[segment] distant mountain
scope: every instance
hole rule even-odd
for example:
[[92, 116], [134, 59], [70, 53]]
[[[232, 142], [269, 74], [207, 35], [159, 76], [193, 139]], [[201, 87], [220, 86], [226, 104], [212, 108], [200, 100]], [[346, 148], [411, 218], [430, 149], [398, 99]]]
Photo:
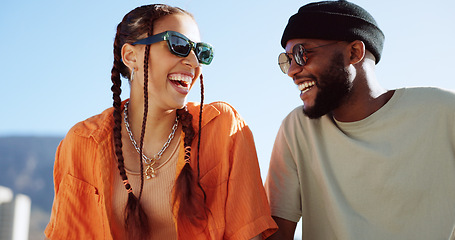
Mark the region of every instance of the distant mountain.
[[53, 199], [54, 192], [53, 187], [53, 167], [56, 148], [63, 137], [0, 137], [0, 166], [1, 171], [0, 178], [0, 185], [5, 186], [13, 190], [14, 194], [24, 194], [30, 196], [32, 203], [30, 229], [30, 240], [43, 239], [44, 237], [43, 231], [49, 220]]

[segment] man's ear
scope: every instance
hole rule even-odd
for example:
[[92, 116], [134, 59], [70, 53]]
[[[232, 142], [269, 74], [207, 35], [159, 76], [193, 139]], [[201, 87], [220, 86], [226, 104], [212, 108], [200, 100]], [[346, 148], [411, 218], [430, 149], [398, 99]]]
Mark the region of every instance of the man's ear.
[[350, 62], [350, 64], [356, 64], [363, 60], [365, 56], [365, 44], [362, 42], [364, 41], [356, 40], [349, 44]]
[[138, 52], [136, 47], [130, 44], [127, 43], [123, 45], [121, 51], [122, 62], [131, 70], [132, 69], [138, 68], [137, 63], [138, 56], [137, 55]]

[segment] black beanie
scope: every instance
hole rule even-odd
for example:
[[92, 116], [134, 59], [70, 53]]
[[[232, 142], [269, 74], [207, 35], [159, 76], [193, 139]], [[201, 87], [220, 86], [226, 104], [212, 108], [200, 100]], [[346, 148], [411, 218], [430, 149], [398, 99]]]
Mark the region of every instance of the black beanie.
[[380, 61], [384, 40], [384, 35], [371, 15], [364, 9], [357, 5], [344, 0], [337, 1], [324, 1], [312, 3], [302, 6], [297, 13], [291, 16], [285, 29], [281, 41], [282, 47], [285, 48], [287, 41], [291, 39], [300, 38], [313, 39], [334, 40], [349, 41], [360, 40], [364, 42], [367, 48], [376, 58], [376, 63]]

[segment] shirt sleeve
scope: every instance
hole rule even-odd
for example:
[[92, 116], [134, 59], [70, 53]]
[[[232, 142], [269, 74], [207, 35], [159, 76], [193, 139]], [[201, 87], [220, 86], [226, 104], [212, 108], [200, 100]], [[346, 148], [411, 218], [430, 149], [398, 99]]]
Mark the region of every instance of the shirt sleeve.
[[46, 237], [50, 239], [102, 239], [107, 228], [104, 207], [104, 198], [100, 193], [99, 189], [94, 184], [93, 178], [99, 176], [91, 169], [97, 169], [96, 164], [87, 164], [87, 161], [95, 162], [96, 144], [84, 137], [76, 136], [73, 130], [70, 130], [66, 137], [61, 142], [56, 152], [56, 156], [54, 166], [54, 184], [55, 192], [53, 205], [50, 220], [45, 230]]
[[301, 203], [300, 183], [297, 168], [295, 161], [302, 159], [295, 159], [290, 148], [290, 146], [286, 137], [284, 125], [282, 125], [279, 130], [273, 148], [267, 176], [265, 184], [265, 188], [271, 209], [272, 216], [279, 217], [294, 222], [298, 222], [302, 214]]
[[250, 239], [262, 233], [262, 237], [265, 238], [276, 232], [277, 227], [271, 216], [270, 210], [261, 178], [259, 165], [252, 133], [249, 128], [240, 120], [239, 128], [232, 137], [233, 142], [230, 159], [231, 165], [230, 174], [228, 182], [228, 193], [226, 203], [226, 226], [225, 237], [228, 239]]
[[54, 177], [54, 203], [52, 207], [52, 210], [50, 220], [44, 232], [46, 237], [50, 239], [55, 226], [56, 218], [57, 207], [56, 200], [57, 193], [59, 192], [59, 188], [62, 177], [61, 171], [59, 170], [61, 166], [59, 159], [60, 152], [62, 145], [63, 140], [59, 145], [56, 151], [54, 166], [53, 179]]

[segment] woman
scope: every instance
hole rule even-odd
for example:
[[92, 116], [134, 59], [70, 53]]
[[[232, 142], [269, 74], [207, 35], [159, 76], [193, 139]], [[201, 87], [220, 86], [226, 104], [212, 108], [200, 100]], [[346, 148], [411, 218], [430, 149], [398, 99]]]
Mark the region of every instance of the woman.
[[[260, 176], [255, 148], [251, 132], [236, 111], [228, 104], [220, 102], [203, 105], [203, 85], [201, 71], [201, 64], [209, 65], [214, 55], [211, 46], [200, 42], [199, 30], [192, 15], [181, 9], [159, 4], [139, 7], [127, 14], [118, 26], [114, 44], [114, 65], [111, 73], [114, 107], [107, 110], [74, 126], [69, 132], [57, 150], [54, 169], [55, 197], [51, 219], [44, 233], [51, 239], [258, 239], [267, 237], [275, 231], [276, 226], [272, 219]], [[197, 78], [201, 80], [201, 104], [186, 102], [187, 95]], [[122, 102], [120, 98], [121, 86], [120, 74], [130, 82], [130, 99]]]

